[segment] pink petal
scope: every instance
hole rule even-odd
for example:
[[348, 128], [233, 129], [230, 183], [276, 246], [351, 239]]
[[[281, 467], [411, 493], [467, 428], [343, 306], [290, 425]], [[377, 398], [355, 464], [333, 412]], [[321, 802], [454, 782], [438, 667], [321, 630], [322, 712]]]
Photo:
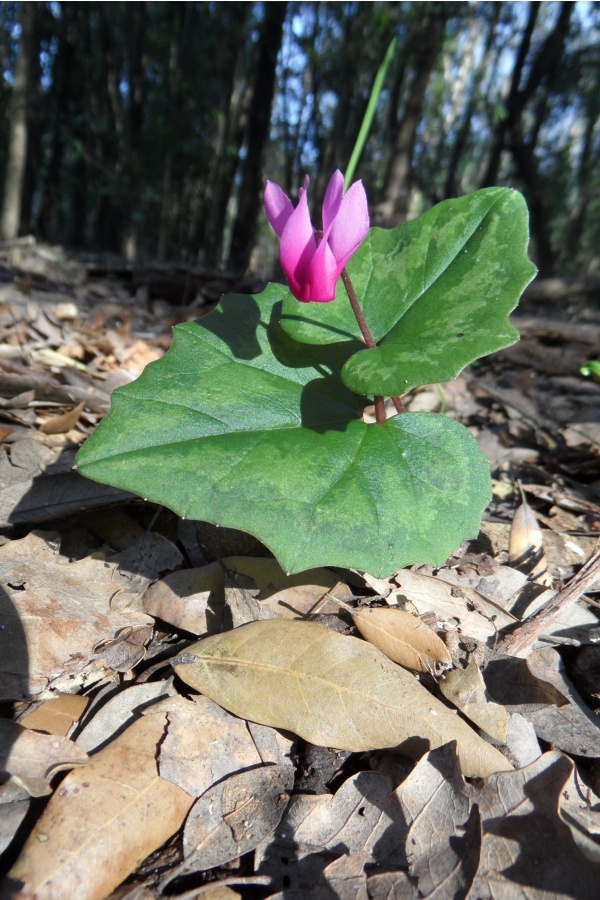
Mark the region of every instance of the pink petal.
[[353, 184], [342, 198], [339, 209], [328, 236], [328, 243], [341, 270], [351, 255], [365, 238], [369, 229], [369, 219], [367, 198], [362, 182], [358, 181]]
[[323, 231], [327, 232], [333, 223], [337, 215], [342, 201], [344, 186], [344, 177], [339, 169], [332, 175], [327, 188], [322, 209], [323, 227]]
[[306, 302], [331, 302], [335, 297], [336, 285], [341, 269], [338, 269], [336, 261], [326, 241], [322, 240], [311, 258], [307, 274], [307, 285], [302, 299]]
[[295, 297], [300, 285], [305, 281], [310, 261], [316, 249], [316, 242], [314, 230], [311, 224], [306, 189], [301, 189], [299, 203], [288, 219], [281, 235], [279, 257]]
[[280, 237], [287, 222], [294, 211], [293, 204], [281, 188], [276, 184], [268, 180], [264, 193], [264, 205], [267, 218], [277, 235]]

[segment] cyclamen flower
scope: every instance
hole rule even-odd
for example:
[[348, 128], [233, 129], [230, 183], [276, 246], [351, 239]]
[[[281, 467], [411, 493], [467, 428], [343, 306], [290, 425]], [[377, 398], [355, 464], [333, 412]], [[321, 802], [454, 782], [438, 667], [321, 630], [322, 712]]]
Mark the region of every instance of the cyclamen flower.
[[361, 181], [355, 182], [344, 195], [344, 177], [338, 169], [329, 181], [322, 208], [322, 233], [312, 226], [308, 205], [307, 192], [309, 180], [307, 175], [299, 194], [299, 202], [296, 208], [280, 187], [268, 180], [264, 195], [265, 211], [269, 222], [280, 239], [279, 258], [294, 297], [301, 302], [328, 302], [334, 299], [337, 281], [348, 260], [365, 238], [370, 228], [366, 193]]

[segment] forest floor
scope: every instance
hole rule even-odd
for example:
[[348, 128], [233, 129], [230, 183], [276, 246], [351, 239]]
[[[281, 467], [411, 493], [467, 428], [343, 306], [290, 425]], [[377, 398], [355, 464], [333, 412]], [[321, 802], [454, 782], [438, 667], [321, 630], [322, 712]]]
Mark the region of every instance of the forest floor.
[[[322, 569], [287, 578], [266, 548], [247, 535], [188, 520], [115, 489], [83, 479], [72, 467], [77, 450], [109, 409], [111, 393], [169, 350], [172, 325], [205, 314], [224, 292], [259, 290], [259, 283], [213, 272], [155, 265], [136, 272], [95, 260], [70, 262], [59, 253], [23, 242], [0, 254], [0, 856], [6, 879], [1, 897], [76, 898], [293, 898], [598, 897], [600, 859], [600, 381], [580, 375], [580, 368], [600, 347], [600, 308], [573, 301], [545, 304], [526, 299], [514, 321], [524, 337], [519, 344], [470, 367], [451, 383], [416, 390], [407, 399], [410, 410], [442, 411], [470, 428], [490, 461], [494, 491], [477, 539], [463, 544], [441, 569], [418, 565], [382, 581], [356, 572]], [[433, 656], [415, 678], [503, 754], [506, 770], [480, 779], [462, 776], [460, 735], [414, 760], [385, 749], [349, 753], [317, 747], [284, 732], [237, 718], [185, 686], [170, 665], [199, 636], [268, 617], [315, 619], [344, 634], [357, 634], [350, 617], [331, 600], [332, 595], [357, 608], [407, 608], [444, 639], [451, 664]]]

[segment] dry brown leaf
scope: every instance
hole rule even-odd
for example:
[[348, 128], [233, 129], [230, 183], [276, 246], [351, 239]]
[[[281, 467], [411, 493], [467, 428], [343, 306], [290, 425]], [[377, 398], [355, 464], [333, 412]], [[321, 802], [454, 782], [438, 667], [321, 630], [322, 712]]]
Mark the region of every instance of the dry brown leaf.
[[254, 849], [276, 829], [289, 800], [289, 790], [293, 787], [294, 771], [274, 764], [236, 773], [212, 786], [196, 801], [187, 818], [184, 831], [184, 863], [168, 873], [165, 884], [189, 872], [204, 871], [229, 862]]
[[366, 608], [353, 613], [354, 623], [362, 635], [371, 643], [379, 649], [391, 660], [415, 671], [437, 673], [453, 666], [451, 655], [441, 638], [417, 617], [401, 610], [388, 608]]
[[447, 674], [439, 683], [442, 694], [460, 710], [467, 718], [495, 740], [505, 743], [507, 738], [508, 720], [508, 715], [505, 707], [488, 699], [485, 684], [475, 657], [471, 657], [466, 669], [455, 669]]
[[406, 866], [406, 859], [402, 845], [405, 832], [403, 816], [389, 778], [374, 772], [361, 772], [347, 779], [335, 794], [297, 794], [293, 796], [274, 835], [263, 842], [256, 851], [256, 865], [258, 870], [269, 875], [274, 888], [300, 891], [322, 884], [324, 863], [331, 863], [332, 853], [340, 856], [332, 865], [344, 868], [344, 860], [350, 859], [354, 874], [361, 874], [365, 864], [386, 867]]
[[95, 697], [85, 718], [83, 730], [77, 734], [77, 743], [90, 753], [98, 749], [120, 733], [153, 704], [164, 697], [175, 693], [172, 683], [173, 679], [165, 681], [150, 681], [134, 685], [119, 691], [107, 701], [102, 699], [101, 693]]
[[192, 645], [187, 653], [174, 661], [176, 671], [184, 681], [235, 714], [253, 721], [292, 731], [314, 744], [355, 751], [394, 747], [408, 755], [418, 757], [428, 749], [454, 739], [458, 741], [461, 763], [466, 774], [480, 776], [512, 768], [501, 753], [481, 739], [467, 724], [435, 698], [408, 673], [388, 660], [381, 652], [364, 641], [338, 634], [319, 623], [273, 619], [249, 624], [232, 631], [209, 637]]
[[413, 572], [403, 569], [394, 576], [402, 596], [412, 603], [420, 615], [433, 611], [440, 621], [459, 627], [462, 634], [467, 635], [483, 643], [491, 639], [496, 639], [498, 631], [505, 626], [514, 622], [514, 617], [473, 589], [456, 587], [436, 577]]
[[0, 777], [9, 775], [32, 796], [37, 797], [44, 796], [51, 793], [50, 781], [57, 772], [71, 769], [76, 766], [85, 766], [88, 761], [87, 753], [74, 742], [60, 736], [37, 733], [15, 722], [5, 719], [0, 719]]
[[40, 706], [20, 719], [20, 723], [28, 728], [61, 736], [66, 736], [72, 728], [74, 723], [79, 720], [89, 703], [89, 699], [80, 695], [57, 693], [55, 697], [42, 702]]
[[600, 867], [576, 845], [569, 828], [559, 817], [559, 803], [572, 769], [571, 761], [557, 753], [548, 753], [526, 768], [494, 775], [480, 785], [465, 784], [453, 755], [451, 746], [433, 751], [421, 760], [395, 793], [408, 827], [406, 848], [411, 879], [417, 881], [419, 897], [466, 897], [476, 900], [484, 898], [526, 898], [544, 900], [548, 897], [596, 897]]
[[168, 731], [160, 746], [159, 771], [162, 776], [195, 797], [200, 796], [214, 783], [239, 770], [259, 766], [263, 762], [245, 722], [233, 716], [207, 697], [201, 696], [189, 700], [179, 697], [170, 697], [159, 702], [146, 713], [146, 717], [167, 713], [169, 721]]
[[15, 865], [9, 874], [9, 884], [23, 896], [59, 900], [69, 897], [79, 900], [103, 900], [148, 855], [160, 846], [179, 828], [193, 801], [187, 793], [158, 775], [156, 756], [167, 726], [166, 716], [148, 716], [140, 719], [106, 748], [93, 756], [87, 768], [69, 773], [34, 827]]
[[103, 678], [105, 666], [93, 660], [93, 648], [101, 640], [112, 640], [122, 627], [153, 624], [149, 617], [134, 609], [118, 610], [114, 608], [115, 595], [130, 599], [136, 597], [137, 584], [133, 585], [134, 593], [130, 594], [131, 582], [115, 561], [108, 562], [100, 553], [72, 563], [66, 563], [59, 553], [55, 533], [31, 532], [27, 537], [7, 543], [0, 550], [0, 610], [5, 626], [0, 635], [1, 697], [11, 699], [30, 697], [45, 689], [51, 681], [60, 690], [60, 676], [72, 690], [85, 677], [86, 665], [90, 662], [93, 680]]
[[47, 418], [40, 427], [40, 431], [45, 434], [63, 434], [68, 432], [75, 427], [86, 404], [82, 402], [75, 407], [67, 412]]
[[[176, 627], [197, 635], [220, 629], [222, 623], [223, 607], [224, 573], [220, 564], [216, 562], [203, 567], [176, 571], [155, 582], [145, 593], [143, 602], [145, 612]], [[207, 615], [212, 624], [211, 628], [207, 621]]]

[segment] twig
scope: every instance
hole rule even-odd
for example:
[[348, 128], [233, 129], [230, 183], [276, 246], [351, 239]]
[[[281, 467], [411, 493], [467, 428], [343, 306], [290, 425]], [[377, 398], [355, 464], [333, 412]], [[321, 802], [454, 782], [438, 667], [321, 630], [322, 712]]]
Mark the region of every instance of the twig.
[[496, 647], [497, 652], [520, 657], [526, 656], [540, 635], [550, 632], [563, 611], [574, 604], [600, 577], [600, 550], [588, 559], [577, 574], [553, 597], [532, 616], [503, 638]]

